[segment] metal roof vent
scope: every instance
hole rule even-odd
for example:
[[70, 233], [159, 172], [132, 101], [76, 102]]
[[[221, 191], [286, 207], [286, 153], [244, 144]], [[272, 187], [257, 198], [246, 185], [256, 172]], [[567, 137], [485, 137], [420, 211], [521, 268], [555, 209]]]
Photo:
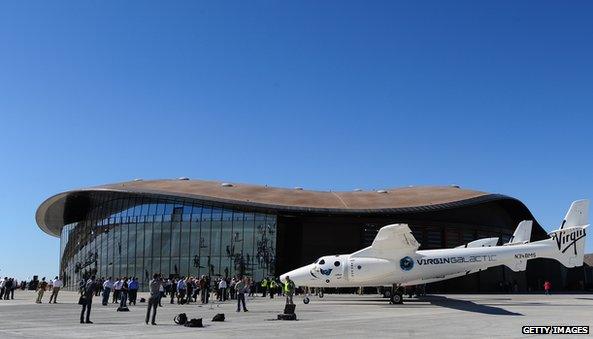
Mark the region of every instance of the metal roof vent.
[[378, 190], [375, 192], [380, 193], [389, 193], [385, 190]]
[[362, 189], [358, 188], [357, 188], [352, 191], [359, 192], [364, 191]]
[[187, 177], [179, 177], [178, 180], [184, 180], [185, 181], [190, 179]]
[[136, 182], [138, 181], [142, 181], [144, 180], [140, 178], [136, 178], [132, 180]]
[[303, 189], [303, 187], [294, 187], [295, 190], [299, 190], [302, 191]]
[[224, 182], [225, 183], [221, 183], [221, 186], [224, 187], [233, 187], [233, 184]]

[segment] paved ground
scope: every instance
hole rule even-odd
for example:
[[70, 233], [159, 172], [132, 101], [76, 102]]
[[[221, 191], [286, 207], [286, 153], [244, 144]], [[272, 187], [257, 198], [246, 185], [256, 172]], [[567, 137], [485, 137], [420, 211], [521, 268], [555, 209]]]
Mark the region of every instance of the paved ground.
[[[424, 338], [493, 337], [528, 337], [520, 332], [523, 325], [589, 325], [593, 331], [593, 295], [439, 295], [429, 296], [422, 299], [406, 299], [404, 305], [389, 305], [386, 300], [375, 296], [329, 295], [322, 299], [313, 299], [309, 305], [304, 305], [301, 298], [296, 298], [298, 321], [281, 321], [273, 320], [283, 309], [283, 299], [264, 299], [260, 297], [248, 301], [248, 313], [236, 313], [234, 303], [229, 302], [210, 305], [172, 305], [165, 303], [158, 311], [157, 326], [144, 325], [145, 303], [130, 307], [131, 312], [123, 313], [117, 312], [114, 304], [103, 307], [95, 296], [91, 318], [95, 324], [79, 324], [80, 306], [76, 305], [77, 297], [74, 292], [61, 292], [59, 304], [34, 304], [34, 292], [17, 291], [16, 300], [0, 301], [0, 338], [129, 338], [135, 336], [146, 338], [187, 338], [202, 335], [208, 337], [344, 337], [420, 337]], [[187, 313], [189, 317], [200, 317], [204, 319], [205, 328], [187, 328], [173, 324], [173, 316], [182, 312]], [[215, 323], [210, 321], [215, 313], [226, 313], [227, 322]], [[46, 294], [44, 302], [50, 297]]]

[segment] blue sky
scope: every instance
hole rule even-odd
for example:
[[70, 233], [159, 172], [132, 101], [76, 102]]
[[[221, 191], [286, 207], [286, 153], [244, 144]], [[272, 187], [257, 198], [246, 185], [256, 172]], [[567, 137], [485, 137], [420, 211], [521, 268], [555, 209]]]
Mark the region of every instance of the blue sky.
[[[46, 235], [35, 225], [34, 212], [43, 199], [65, 190], [138, 178], [197, 178], [315, 189], [349, 190], [360, 187], [369, 189], [413, 185], [450, 184], [513, 196], [523, 201], [548, 231], [557, 227], [572, 199], [593, 198], [593, 169], [591, 131], [593, 124], [593, 3], [589, 1], [405, 1], [292, 1], [159, 2], [141, 1], [5, 1], [0, 4], [0, 219], [1, 275], [55, 275], [58, 268], [59, 240]], [[589, 236], [587, 252], [593, 252], [593, 239]]]

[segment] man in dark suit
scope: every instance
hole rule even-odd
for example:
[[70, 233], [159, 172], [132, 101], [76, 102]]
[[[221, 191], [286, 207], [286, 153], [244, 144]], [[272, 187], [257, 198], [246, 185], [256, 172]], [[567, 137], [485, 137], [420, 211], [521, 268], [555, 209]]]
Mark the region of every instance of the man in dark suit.
[[[90, 314], [92, 302], [92, 299], [94, 295], [95, 287], [95, 276], [92, 276], [86, 283], [84, 288], [82, 297], [84, 298], [81, 303], [82, 307], [80, 318], [80, 323], [85, 323], [90, 324], [94, 323], [90, 319]], [[84, 316], [86, 310], [86, 318]]]
[[156, 325], [155, 319], [158, 305], [158, 300], [160, 299], [161, 293], [160, 289], [162, 283], [160, 274], [155, 273], [152, 279], [149, 284], [150, 296], [148, 302], [147, 315], [146, 313], [145, 323], [148, 324], [152, 309], [152, 315], [151, 324]]

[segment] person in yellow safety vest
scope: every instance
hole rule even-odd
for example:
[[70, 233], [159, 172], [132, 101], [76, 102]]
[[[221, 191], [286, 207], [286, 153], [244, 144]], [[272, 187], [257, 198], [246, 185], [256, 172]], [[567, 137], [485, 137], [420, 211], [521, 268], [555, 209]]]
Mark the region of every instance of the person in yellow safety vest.
[[295, 292], [295, 285], [294, 283], [287, 275], [285, 280], [286, 280], [284, 284], [284, 292], [286, 296], [286, 302], [287, 306], [289, 304], [294, 305], [293, 298], [293, 296]]
[[270, 277], [269, 284], [269, 293], [270, 299], [273, 299], [275, 290], [277, 286], [276, 282], [271, 278]]
[[269, 286], [268, 286], [269, 284], [267, 278], [264, 277], [262, 281], [261, 280], [262, 293], [262, 297], [266, 297], [266, 293]]

